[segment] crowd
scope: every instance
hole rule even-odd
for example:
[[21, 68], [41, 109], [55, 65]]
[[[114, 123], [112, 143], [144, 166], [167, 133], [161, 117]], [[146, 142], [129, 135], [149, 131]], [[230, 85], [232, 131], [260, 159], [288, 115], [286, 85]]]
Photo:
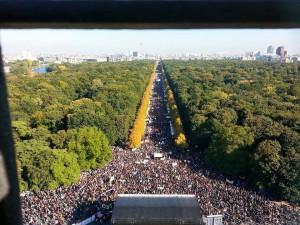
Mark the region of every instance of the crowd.
[[[146, 133], [142, 141], [142, 146], [138, 149], [129, 149], [125, 147], [112, 147], [113, 153], [113, 160], [105, 167], [101, 169], [83, 172], [79, 183], [66, 187], [60, 187], [51, 191], [42, 191], [35, 193], [29, 191], [22, 193], [22, 208], [24, 224], [72, 224], [98, 212], [98, 217], [109, 220], [113, 210], [113, 206], [118, 194], [145, 194], [195, 194], [204, 215], [219, 214], [223, 215], [224, 224], [300, 224], [299, 209], [293, 206], [277, 203], [262, 195], [248, 189], [246, 181], [240, 180], [232, 182], [222, 175], [207, 168], [199, 155], [188, 150], [181, 150], [174, 146], [170, 126], [170, 119], [166, 103], [166, 94], [164, 88], [164, 81], [161, 74], [157, 74], [154, 82], [146, 124]], [[159, 157], [155, 157], [155, 153], [161, 153]]]

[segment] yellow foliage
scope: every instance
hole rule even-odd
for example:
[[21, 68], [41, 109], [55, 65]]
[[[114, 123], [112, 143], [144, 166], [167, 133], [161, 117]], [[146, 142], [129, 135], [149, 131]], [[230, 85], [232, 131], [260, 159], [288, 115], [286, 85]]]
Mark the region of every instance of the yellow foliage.
[[188, 148], [188, 145], [187, 140], [185, 136], [182, 122], [180, 116], [175, 99], [174, 100], [174, 95], [168, 84], [168, 83], [163, 70], [164, 79], [166, 88], [167, 98], [168, 101], [167, 102], [171, 111], [170, 113], [171, 115], [171, 121], [174, 128], [175, 134], [175, 143], [178, 147], [183, 148]]
[[228, 99], [229, 95], [225, 92], [220, 92], [220, 98], [223, 99]]
[[270, 93], [275, 91], [275, 88], [272, 86], [268, 86], [264, 88], [264, 90]]
[[141, 132], [138, 130], [133, 128], [132, 131], [131, 135], [130, 136], [130, 147], [132, 148], [139, 147], [141, 144]]
[[[153, 73], [150, 78], [149, 82], [144, 93], [143, 97], [141, 101], [140, 107], [137, 113], [136, 119], [131, 130], [129, 138], [129, 148], [135, 148], [140, 147], [142, 137], [144, 134], [146, 126], [145, 119], [146, 121], [148, 105], [150, 100], [151, 89], [153, 84], [154, 76], [156, 68], [155, 64]], [[173, 93], [168, 84], [165, 77], [166, 90], [167, 94], [168, 104], [171, 110], [171, 117], [172, 123], [174, 127], [175, 133], [175, 144], [181, 148], [188, 148], [188, 144], [185, 135], [184, 135], [182, 122], [180, 118], [179, 113]], [[164, 70], [163, 73], [164, 75]]]
[[171, 107], [172, 110], [176, 110], [177, 112], [177, 107], [174, 103]]
[[65, 67], [67, 66], [62, 65], [58, 66], [59, 73], [60, 72], [62, 72], [66, 70], [67, 68]]
[[41, 123], [42, 120], [44, 116], [42, 112], [40, 111], [36, 112], [36, 113], [32, 115], [32, 117], [35, 121], [37, 124]]
[[182, 126], [182, 123], [180, 117], [177, 117], [175, 121], [175, 124], [178, 126]]
[[145, 121], [147, 116], [148, 105], [149, 105], [151, 91], [154, 79], [154, 78], [156, 66], [155, 64], [154, 69], [154, 70], [150, 78], [142, 99], [141, 102], [140, 107], [137, 114], [136, 119], [132, 128], [129, 138], [129, 147], [131, 148], [135, 148], [140, 147], [141, 143], [142, 136], [143, 136], [145, 131], [146, 125]]
[[44, 89], [52, 91], [56, 90], [56, 89], [52, 84], [45, 82], [41, 83], [38, 85], [39, 90], [40, 89]]
[[59, 86], [63, 88], [68, 88], [69, 86], [69, 84], [65, 82], [60, 80], [59, 82]]
[[188, 148], [188, 146], [186, 138], [184, 134], [182, 133], [181, 132], [175, 140], [176, 145], [180, 147], [181, 148]]

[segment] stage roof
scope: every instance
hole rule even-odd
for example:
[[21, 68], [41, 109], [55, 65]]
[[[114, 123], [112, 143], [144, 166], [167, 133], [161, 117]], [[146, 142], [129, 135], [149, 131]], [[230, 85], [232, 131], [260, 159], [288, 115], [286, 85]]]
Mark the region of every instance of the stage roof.
[[199, 206], [196, 197], [193, 195], [161, 195], [129, 194], [120, 194], [116, 200], [113, 212], [112, 219], [112, 223], [117, 225], [130, 224], [145, 224], [149, 225], [156, 224], [162, 224], [166, 225], [177, 224], [203, 224], [203, 217]]

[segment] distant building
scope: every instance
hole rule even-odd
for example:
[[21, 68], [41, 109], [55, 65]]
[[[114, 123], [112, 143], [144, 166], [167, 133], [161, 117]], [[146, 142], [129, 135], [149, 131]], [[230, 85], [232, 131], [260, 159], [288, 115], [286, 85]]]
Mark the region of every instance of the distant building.
[[15, 61], [20, 60], [18, 56], [4, 56], [3, 59], [4, 63], [17, 62]]
[[4, 73], [9, 73], [10, 71], [10, 66], [4, 66]]
[[43, 62], [46, 63], [53, 63], [53, 62], [58, 60], [58, 58], [54, 56], [45, 56], [47, 57], [41, 57], [39, 58], [41, 62], [41, 59], [43, 58]]
[[83, 62], [97, 62], [97, 58], [83, 58]]
[[22, 52], [22, 56], [20, 56], [20, 59], [23, 60], [37, 60], [37, 58], [33, 56], [31, 51], [29, 50], [24, 51]]
[[257, 56], [256, 59], [258, 61], [265, 61], [263, 62], [271, 61], [272, 60], [272, 56], [270, 55], [259, 55], [261, 56]]
[[245, 55], [247, 57], [253, 57], [253, 52], [246, 52]]
[[290, 61], [295, 62], [299, 62], [300, 61], [300, 57], [299, 56], [295, 56], [291, 58], [293, 59]]
[[106, 56], [102, 56], [97, 58], [97, 62], [107, 62], [107, 57]]
[[261, 52], [259, 51], [255, 53], [254, 56], [257, 57], [261, 56]]
[[277, 57], [272, 57], [271, 60], [273, 62], [280, 62], [281, 61], [281, 57], [279, 56]]
[[256, 60], [256, 57], [250, 56], [246, 56], [242, 57], [242, 60], [245, 61], [252, 61]]
[[23, 51], [22, 54], [23, 59], [31, 59], [32, 58], [32, 54], [30, 50], [25, 50], [27, 51]]
[[137, 51], [133, 51], [133, 57], [138, 57], [138, 52]]
[[290, 63], [292, 61], [288, 58], [284, 58], [280, 61], [286, 63]]
[[274, 47], [270, 45], [270, 46], [267, 47], [267, 53], [269, 53], [273, 54], [274, 52]]
[[38, 57], [38, 60], [41, 62], [45, 62], [45, 57]]
[[277, 48], [276, 53], [278, 55], [282, 57], [285, 56], [285, 51], [286, 53], [285, 48], [284, 46], [281, 46]]

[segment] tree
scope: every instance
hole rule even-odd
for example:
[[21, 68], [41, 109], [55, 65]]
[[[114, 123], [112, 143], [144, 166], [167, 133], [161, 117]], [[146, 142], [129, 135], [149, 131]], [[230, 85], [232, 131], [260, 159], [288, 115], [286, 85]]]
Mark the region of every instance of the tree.
[[53, 150], [53, 155], [54, 153], [55, 160], [52, 165], [51, 170], [53, 174], [54, 178], [55, 181], [59, 184], [66, 186], [68, 186], [79, 181], [80, 176], [79, 175], [81, 171], [80, 172], [80, 167], [77, 161], [77, 155], [74, 153], [69, 153], [65, 150], [59, 150], [61, 149], [57, 150]]
[[21, 160], [16, 160], [17, 170], [18, 176], [19, 186], [21, 191], [24, 191], [28, 189], [28, 187], [27, 182], [24, 181], [22, 177], [22, 174], [23, 170], [22, 165], [20, 161]]
[[153, 72], [149, 80], [148, 86], [147, 86], [142, 99], [134, 124], [129, 137], [129, 147], [131, 148], [135, 148], [140, 147], [141, 143], [141, 139], [143, 136], [145, 131], [145, 127], [146, 127], [145, 122], [147, 115], [148, 107], [150, 99], [151, 89], [153, 84], [154, 76], [154, 72]]
[[69, 153], [64, 150], [59, 149], [54, 151], [47, 146], [46, 142], [34, 140], [30, 140], [17, 143], [16, 147], [19, 160], [18, 167], [19, 174], [21, 174], [21, 178], [19, 178], [21, 185], [21, 189], [24, 190], [28, 188], [35, 191], [41, 190], [47, 190], [55, 188], [60, 185], [69, 185], [74, 182], [78, 182], [80, 175], [80, 168], [77, 162], [77, 156], [73, 153]]
[[[82, 170], [101, 168], [108, 162], [112, 159], [112, 154], [107, 137], [106, 138], [105, 134], [95, 127], [84, 127], [82, 128], [72, 129], [68, 130], [65, 134], [62, 132], [52, 136], [53, 144], [60, 143], [54, 147], [60, 148], [67, 149], [67, 151], [71, 153], [75, 153], [78, 157], [78, 162]], [[61, 140], [58, 143], [57, 138]]]
[[188, 146], [186, 138], [184, 134], [182, 133], [181, 132], [175, 140], [175, 144], [181, 148], [184, 149], [184, 148], [188, 148]]
[[[26, 60], [25, 60], [14, 63], [10, 69], [19, 77], [14, 76], [8, 77], [9, 101], [12, 119], [13, 132], [18, 152], [19, 171], [21, 175], [20, 184], [23, 190], [29, 189], [34, 190], [54, 188], [58, 185], [68, 185], [79, 177], [78, 168], [84, 169], [97, 168], [104, 166], [113, 157], [108, 144], [127, 142], [129, 130], [134, 120], [136, 113], [149, 79], [149, 75], [153, 69], [153, 61], [122, 62], [113, 64], [99, 63], [66, 64], [62, 65], [53, 64], [49, 66], [47, 74], [30, 77], [22, 76], [32, 72]], [[37, 66], [36, 62], [32, 60], [32, 66]], [[149, 101], [149, 94], [147, 99], [143, 101]], [[55, 164], [55, 168], [50, 167]]]
[[15, 137], [17, 140], [21, 139], [25, 140], [30, 138], [32, 132], [30, 127], [28, 123], [24, 121], [12, 121], [12, 126], [15, 136]]
[[263, 187], [269, 190], [273, 185], [277, 183], [277, 172], [280, 167], [281, 161], [280, 153], [281, 151], [281, 146], [279, 142], [275, 140], [264, 140], [258, 144], [256, 151], [254, 154], [254, 159], [257, 165], [257, 172]]
[[62, 65], [61, 65], [59, 66], [58, 67], [58, 71], [61, 73], [67, 69], [66, 66]]
[[179, 147], [185, 149], [183, 148], [188, 148], [189, 146], [187, 142], [186, 135], [185, 137], [183, 126], [178, 109], [174, 96], [174, 95], [168, 83], [168, 81], [166, 78], [165, 74], [163, 73], [165, 77], [164, 79], [165, 87], [166, 85], [167, 99], [167, 103], [170, 109], [171, 121], [172, 124], [174, 128], [174, 133], [175, 144]]
[[246, 119], [245, 123], [249, 126], [250, 126], [252, 131], [255, 135], [256, 139], [261, 140], [277, 137], [279, 136], [282, 130], [282, 125], [265, 116], [253, 116], [255, 117], [250, 117]]
[[279, 195], [283, 196], [284, 198], [296, 203], [300, 201], [300, 139], [298, 133], [290, 130], [291, 129], [285, 128], [278, 139], [282, 146], [281, 151], [281, 165], [279, 170], [277, 171], [279, 180], [278, 189]]
[[218, 121], [226, 126], [233, 125], [231, 124], [236, 124], [238, 118], [237, 114], [233, 109], [229, 108], [223, 108], [219, 110], [218, 110], [213, 113], [214, 116]]
[[32, 67], [33, 63], [33, 61], [31, 60], [27, 60], [27, 63], [28, 67]]
[[[232, 176], [242, 175], [248, 178], [254, 185], [259, 184], [277, 197], [299, 203], [299, 168], [300, 158], [299, 154], [300, 138], [299, 134], [300, 130], [299, 79], [299, 64], [288, 64], [276, 63], [231, 61], [223, 60], [212, 61], [194, 60], [190, 61], [170, 60], [164, 60], [163, 65], [165, 75], [172, 90], [168, 100], [172, 102], [171, 109], [175, 98], [178, 112], [174, 110], [170, 111], [175, 115], [183, 115], [182, 124], [193, 148], [201, 151], [204, 155], [205, 161], [213, 168]], [[267, 149], [273, 149], [270, 153]]]
[[220, 170], [231, 176], [235, 177], [242, 174], [245, 174], [247, 170], [247, 164], [248, 158], [247, 149], [253, 144], [254, 140], [254, 136], [251, 132], [249, 128], [235, 125], [231, 127], [222, 126], [217, 133], [214, 133], [209, 144], [208, 151], [206, 152], [205, 159], [210, 165], [214, 165], [216, 167]]

